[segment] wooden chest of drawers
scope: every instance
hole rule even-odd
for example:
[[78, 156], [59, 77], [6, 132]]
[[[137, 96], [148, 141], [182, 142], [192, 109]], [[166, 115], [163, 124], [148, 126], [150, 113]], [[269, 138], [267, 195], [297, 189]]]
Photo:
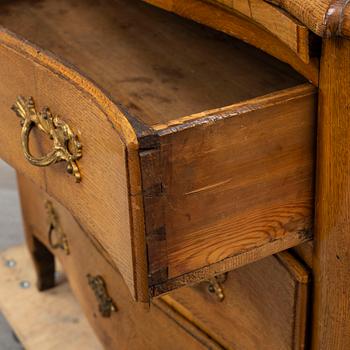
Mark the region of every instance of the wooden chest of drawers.
[[[58, 257], [66, 272], [71, 285], [87, 316], [106, 348], [115, 349], [164, 349], [204, 348], [215, 349], [304, 349], [305, 343], [309, 281], [308, 271], [291, 254], [284, 252], [236, 270], [225, 276], [203, 282], [195, 287], [181, 288], [163, 297], [153, 300], [149, 309], [141, 304], [133, 302], [129, 292], [119, 273], [106, 261], [94, 240], [81, 230], [80, 226], [64, 207], [38, 189], [24, 177], [19, 177], [19, 184], [26, 231], [32, 253], [37, 255], [43, 243]], [[104, 284], [104, 293], [96, 298], [96, 285], [90, 284], [93, 279]], [[191, 342], [185, 332], [189, 333], [194, 337]], [[221, 292], [214, 294], [212, 289], [219, 288]]]
[[[5, 30], [1, 31], [0, 106], [2, 112], [1, 156], [69, 209], [87, 233], [99, 242], [107, 259], [119, 270], [135, 299], [143, 301], [181, 286], [208, 278], [296, 245], [310, 238], [312, 207], [315, 106], [315, 89], [289, 67], [255, 49], [137, 1], [104, 1], [102, 7], [78, 0], [73, 7], [69, 1], [56, 2], [48, 0], [39, 3], [6, 4], [0, 18], [1, 24], [39, 45], [35, 47]], [[52, 54], [45, 53], [43, 49], [51, 50], [54, 54], [71, 62], [106, 90], [106, 95], [73, 67], [62, 63]], [[33, 164], [46, 165], [61, 154], [64, 142], [68, 143], [64, 162], [37, 169]], [[58, 146], [59, 125], [62, 121], [72, 134]], [[49, 107], [57, 139], [51, 140], [53, 131], [44, 119], [49, 117], [41, 109]], [[14, 107], [19, 118], [10, 110], [17, 96], [23, 96]], [[43, 160], [38, 157], [52, 150], [52, 142], [57, 149]], [[42, 20], [50, 12], [50, 21], [46, 26]], [[90, 21], [101, 25], [89, 30]], [[68, 167], [74, 174], [68, 174], [64, 169]], [[20, 118], [24, 124], [21, 132]]]
[[348, 293], [350, 259], [348, 252], [349, 153], [348, 86], [349, 82], [350, 20], [348, 1], [312, 0], [305, 1], [277, 0], [171, 0], [29, 1], [0, 2], [0, 157], [16, 169], [19, 177], [28, 244], [37, 270], [39, 290], [54, 286], [54, 253], [61, 261], [90, 322], [107, 348], [146, 349], [220, 348], [255, 349], [303, 349], [309, 345], [318, 350], [342, 350], [350, 347]]
[[[166, 348], [171, 349], [222, 349], [222, 347], [167, 304], [159, 299], [151, 303], [149, 308], [143, 304], [133, 302], [129, 291], [120, 274], [106, 261], [95, 242], [82, 229], [65, 208], [39, 190], [29, 181], [23, 177], [19, 177], [19, 186], [23, 205], [25, 226], [29, 245], [32, 250], [33, 254], [37, 254], [43, 244], [51, 249], [58, 258], [67, 274], [71, 286], [91, 324], [104, 345], [108, 349], [162, 349]], [[48, 228], [52, 222], [52, 215], [56, 217], [55, 225], [49, 237]], [[64, 233], [65, 249], [58, 244], [61, 240]]]

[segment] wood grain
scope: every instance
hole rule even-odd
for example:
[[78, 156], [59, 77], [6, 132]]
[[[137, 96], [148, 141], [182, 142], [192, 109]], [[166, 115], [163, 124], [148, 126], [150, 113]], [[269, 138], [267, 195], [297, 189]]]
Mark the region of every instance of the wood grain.
[[[150, 3], [177, 14], [184, 17], [206, 25], [210, 27], [226, 33], [252, 45], [289, 64], [297, 71], [303, 75], [314, 84], [318, 85], [318, 59], [314, 57], [309, 59], [309, 63], [305, 63], [296, 52], [283, 42], [274, 34], [265, 28], [248, 18], [232, 11], [228, 11], [218, 6], [202, 0], [144, 0]], [[236, 2], [240, 8], [245, 1], [240, 0]], [[273, 25], [269, 21], [267, 24], [272, 29]], [[304, 47], [301, 51], [306, 51], [305, 42], [303, 42]], [[260, 11], [255, 16], [260, 17]], [[305, 36], [303, 35], [302, 41], [306, 40]], [[290, 31], [287, 36], [291, 36]]]
[[348, 38], [350, 38], [350, 7], [348, 6], [346, 6], [343, 11], [344, 17], [346, 20], [343, 19], [343, 20], [341, 24], [341, 30], [342, 34]]
[[315, 246], [313, 265], [314, 269], [314, 298], [313, 349], [322, 350], [330, 349], [335, 350], [346, 349], [350, 347], [350, 311], [349, 268], [350, 264], [349, 245], [349, 235], [350, 219], [349, 215], [350, 195], [350, 182], [349, 173], [350, 169], [349, 138], [350, 123], [349, 116], [349, 99], [348, 90], [350, 74], [350, 42], [346, 40], [334, 39], [324, 40], [321, 68], [318, 133], [318, 149], [316, 199], [316, 213]]
[[[146, 211], [146, 233], [159, 243], [159, 237], [152, 232], [163, 232], [162, 239], [166, 239], [166, 248], [155, 250], [154, 255], [158, 255], [153, 271], [167, 269], [169, 280], [229, 258], [240, 260], [239, 255], [250, 251], [250, 258], [256, 257], [253, 251], [266, 245], [265, 254], [270, 244], [273, 249], [275, 241], [292, 243], [293, 239], [302, 241], [310, 237], [308, 233], [312, 226], [313, 198], [313, 179], [315, 111], [315, 89], [309, 85], [304, 85], [208, 113], [177, 121], [167, 126], [158, 126], [160, 148], [151, 152], [141, 152], [142, 169], [158, 169], [155, 173], [143, 171], [144, 190], [148, 179], [155, 181], [151, 188], [155, 189], [145, 200], [149, 207]], [[159, 213], [158, 198], [163, 198], [163, 213], [156, 216], [151, 213]]]
[[297, 18], [315, 33], [323, 37], [338, 36], [344, 36], [349, 38], [350, 30], [349, 32], [350, 24], [350, 13], [347, 0], [311, 0], [307, 1], [301, 0], [266, 0], [281, 7]]
[[39, 5], [31, 1], [26, 1], [0, 4], [0, 21], [2, 25], [74, 65], [111, 95], [113, 100], [123, 105], [126, 110], [147, 125], [163, 122], [209, 109], [220, 107], [292, 86], [304, 81], [292, 69], [263, 53], [223, 34], [165, 12], [137, 0], [102, 0], [98, 2], [74, 1], [74, 7], [72, 1], [44, 0]]
[[290, 47], [305, 63], [309, 63], [310, 56], [309, 47], [309, 31], [307, 27], [284, 11], [279, 8], [267, 3], [263, 0], [208, 0], [215, 4], [224, 5], [225, 8], [236, 11], [250, 18], [261, 25]]
[[295, 255], [299, 257], [309, 268], [312, 268], [313, 264], [314, 243], [313, 241], [309, 241], [297, 246], [292, 249]]
[[269, 244], [254, 249], [225, 259], [194, 271], [185, 274], [154, 285], [150, 289], [150, 297], [157, 297], [165, 294], [182, 287], [194, 285], [224, 273], [235, 270], [241, 267], [252, 263], [272, 255], [276, 253], [281, 252], [291, 247], [296, 246], [311, 239], [309, 234], [305, 233], [298, 236], [290, 234], [285, 239], [273, 241]]
[[[136, 300], [148, 301], [147, 268], [151, 271], [151, 285], [169, 274], [165, 266], [169, 255], [173, 261], [172, 266], [179, 266], [179, 243], [171, 240], [164, 242], [162, 227], [162, 198], [153, 199], [158, 188], [149, 188], [145, 180], [151, 174], [154, 183], [161, 175], [149, 165], [143, 166], [141, 181], [137, 136], [142, 140], [142, 152], [151, 154], [153, 145], [144, 140], [144, 131], [148, 135], [153, 132], [143, 121], [152, 122], [158, 127], [154, 139], [160, 136], [160, 125], [172, 125], [180, 122], [172, 117], [196, 111], [208, 115], [203, 109], [217, 105], [221, 111], [222, 105], [297, 85], [305, 80], [287, 66], [248, 46], [150, 6], [136, 1], [125, 7], [125, 1], [102, 0], [104, 6], [78, 1], [74, 7], [70, 1], [57, 2], [46, 0], [39, 5], [33, 2], [5, 3], [0, 18], [2, 23], [76, 64], [90, 76], [103, 78], [100, 82], [119, 103], [115, 105], [105, 94], [68, 64], [63, 64], [55, 57], [3, 30], [0, 34], [1, 77], [0, 88], [2, 92], [0, 99], [3, 124], [0, 140], [2, 157], [18, 170], [44, 189], [70, 210], [85, 231], [96, 239], [102, 247], [105, 255], [122, 274]], [[34, 169], [23, 158], [19, 140], [20, 127], [17, 119], [9, 109], [18, 94], [34, 97], [39, 109], [47, 105], [77, 132], [83, 145], [83, 158], [78, 162], [84, 179], [78, 186], [65, 172], [63, 163], [46, 169]], [[146, 99], [144, 119], [138, 121], [118, 104], [124, 102], [123, 92], [137, 104], [138, 98], [132, 92], [135, 87], [139, 92], [140, 84], [130, 89], [120, 82], [129, 74], [140, 77], [141, 72], [152, 78], [149, 84], [153, 90], [175, 98], [163, 106], [154, 98]], [[170, 272], [170, 278], [191, 272], [186, 266], [188, 260], [195, 271], [248, 249], [235, 241], [234, 246], [238, 249], [224, 251], [213, 246], [209, 248], [214, 255], [205, 263], [208, 255], [206, 250], [201, 258], [185, 258], [183, 267]], [[296, 244], [308, 238], [308, 234], [290, 234], [289, 230], [284, 241], [274, 244], [270, 253]], [[48, 151], [51, 143], [36, 132], [32, 150], [38, 154]], [[202, 231], [203, 227], [192, 227], [182, 246], [187, 247], [191, 241], [201, 250], [200, 239], [192, 239], [191, 234]], [[251, 239], [261, 247], [267, 238], [248, 230]], [[223, 217], [217, 225], [222, 234], [233, 226]], [[144, 212], [146, 216], [149, 267], [146, 262], [144, 226]], [[135, 51], [135, 36], [142, 38], [145, 31], [150, 37]], [[172, 94], [170, 85], [178, 79], [178, 94]], [[163, 139], [170, 145], [177, 142], [164, 134]], [[101, 24], [100, 30], [91, 29], [91, 21]], [[51, 12], [50, 22], [39, 21]], [[225, 164], [223, 152], [216, 160]], [[217, 59], [221, 55], [232, 62], [229, 66], [225, 60]], [[99, 52], [89, 61], [93, 49]], [[213, 234], [204, 230], [203, 238]], [[278, 217], [280, 210], [277, 206], [274, 211]], [[52, 40], [53, 37], [62, 37], [61, 41]], [[203, 49], [208, 59], [202, 59]], [[186, 73], [178, 77], [179, 69]], [[209, 185], [216, 181], [215, 173]], [[217, 209], [212, 215], [218, 219]], [[121, 42], [112, 47], [110, 42]], [[159, 40], [152, 40], [153, 36], [159, 36]], [[170, 90], [162, 89], [164, 83]], [[154, 29], [147, 32], [145, 26]], [[200, 136], [202, 128], [195, 132]], [[246, 217], [237, 218], [239, 223]], [[167, 244], [173, 245], [168, 252]], [[188, 118], [199, 118], [196, 114]], [[79, 26], [71, 18], [78, 20]], [[143, 199], [147, 206], [143, 209]], [[195, 192], [193, 198], [199, 198]]]
[[[162, 349], [166, 348], [171, 350], [194, 349], [209, 349], [218, 350], [223, 348], [182, 316], [160, 300], [152, 302], [149, 307], [141, 303], [135, 303], [132, 299], [128, 288], [119, 272], [110, 265], [101, 253], [101, 248], [85, 233], [67, 210], [52, 198], [50, 198], [64, 231], [67, 236], [70, 252], [68, 256], [62, 250], [54, 250], [55, 254], [61, 262], [74, 292], [81, 305], [83, 310], [105, 349]], [[33, 233], [47, 245], [47, 232], [42, 230], [46, 223], [43, 215], [39, 220], [38, 215], [44, 211], [45, 200], [49, 198], [45, 193], [40, 191], [36, 187], [28, 188], [29, 183], [21, 178], [22, 188], [26, 194], [31, 193], [31, 203], [37, 210], [25, 210], [24, 215]], [[105, 318], [100, 315], [96, 298], [87, 281], [87, 274], [102, 276], [106, 283], [107, 289], [118, 310], [109, 318]]]
[[[0, 292], [0, 307], [6, 318], [25, 349], [30, 350], [58, 350], [62, 349], [71, 350], [81, 349], [88, 350], [99, 350], [103, 349], [93, 332], [71, 291], [66, 280], [62, 276], [62, 268], [58, 269], [60, 275], [57, 287], [45, 292], [39, 293], [35, 287], [35, 274], [32, 262], [25, 246], [19, 245], [8, 249], [0, 253], [0, 273], [1, 277]], [[14, 260], [17, 264], [12, 268], [7, 268], [5, 262], [8, 260]], [[29, 282], [28, 288], [20, 288], [20, 282]]]
[[309, 278], [308, 273], [302, 265], [286, 251], [276, 256], [269, 257], [229, 273], [226, 281], [222, 285], [226, 297], [221, 303], [208, 290], [209, 282], [204, 282], [191, 288], [181, 288], [161, 298], [170, 305], [210, 335], [227, 349], [249, 350], [253, 349], [266, 350], [274, 349], [285, 350], [300, 350], [305, 348], [305, 340], [307, 319], [308, 289]]
[[[144, 253], [143, 216], [140, 186], [140, 175], [138, 165], [138, 145], [136, 136], [127, 119], [115, 105], [93, 85], [77, 73], [55, 59], [48, 56], [2, 30], [0, 34], [1, 78], [0, 87], [1, 93], [0, 102], [2, 126], [0, 145], [0, 156], [20, 172], [60, 200], [75, 216], [84, 227], [99, 240], [114, 263], [119, 268], [135, 298], [146, 301], [148, 297], [146, 284], [146, 265]], [[64, 120], [78, 135], [84, 149], [82, 158], [79, 162], [83, 180], [77, 185], [66, 172], [64, 164], [57, 164], [50, 168], [43, 169], [35, 168], [25, 160], [21, 147], [20, 136], [21, 127], [19, 121], [10, 108], [19, 94], [34, 97], [39, 109], [47, 105]], [[39, 133], [32, 135], [35, 155], [47, 153], [52, 145]], [[138, 265], [138, 269], [134, 269], [134, 263]]]

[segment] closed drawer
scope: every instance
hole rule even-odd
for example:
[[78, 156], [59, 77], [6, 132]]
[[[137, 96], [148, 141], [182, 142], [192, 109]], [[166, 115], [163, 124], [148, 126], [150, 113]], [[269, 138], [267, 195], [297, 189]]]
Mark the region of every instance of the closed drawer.
[[[44, 0], [38, 4], [28, 1], [0, 4], [0, 24], [38, 45], [34, 46], [3, 29], [0, 33], [0, 106], [2, 127], [0, 131], [0, 156], [42, 188], [69, 210], [85, 231], [101, 245], [105, 257], [118, 269], [135, 299], [143, 301], [184, 285], [196, 282], [249, 263], [298, 244], [309, 239], [313, 207], [314, 129], [316, 90], [288, 66], [240, 42], [137, 1], [105, 0], [98, 6], [92, 2]], [[37, 167], [25, 159], [21, 142], [20, 120], [10, 109], [18, 95], [34, 98], [36, 112], [47, 106], [68, 126], [82, 146], [81, 156], [73, 161], [81, 176], [80, 183], [65, 169], [72, 164], [64, 160], [46, 167]], [[29, 136], [29, 150], [36, 165], [46, 165], [39, 155], [49, 153], [53, 146], [48, 134], [41, 131], [33, 121], [30, 125], [33, 129]], [[74, 64], [77, 68], [60, 62], [59, 58]], [[96, 85], [77, 71], [83, 71]], [[62, 125], [56, 121], [54, 125], [57, 130]], [[49, 14], [50, 21], [41, 21]], [[30, 115], [25, 109], [21, 114]]]
[[222, 302], [214, 292], [214, 281], [199, 284], [198, 286], [182, 288], [162, 298], [175, 309], [179, 311], [199, 327], [206, 330], [212, 337], [229, 349], [249, 350], [254, 349], [268, 350], [272, 349], [287, 350], [300, 350], [306, 347], [305, 341], [308, 304], [309, 276], [308, 271], [289, 252], [283, 252], [231, 272], [226, 276], [226, 280], [220, 284], [224, 298]]
[[[74, 293], [82, 307], [84, 312], [99, 338], [106, 349], [167, 349], [177, 350], [188, 349], [222, 349], [222, 347], [161, 300], [154, 301], [150, 306], [134, 302], [120, 274], [105, 259], [101, 254], [100, 249], [80, 227], [67, 210], [43, 192], [38, 190], [27, 180], [23, 177], [19, 177], [19, 181], [22, 201], [31, 200], [24, 207], [24, 221], [27, 230], [45, 244], [55, 255], [61, 263]], [[49, 200], [50, 206], [49, 211], [55, 214], [58, 224], [53, 232], [52, 243], [48, 240], [48, 225], [47, 204]], [[52, 244], [57, 242], [60, 233], [64, 233], [67, 251], [61, 248], [53, 248]], [[97, 285], [102, 282], [105, 286]], [[57, 230], [59, 225], [62, 231]], [[99, 292], [99, 297], [95, 294]]]

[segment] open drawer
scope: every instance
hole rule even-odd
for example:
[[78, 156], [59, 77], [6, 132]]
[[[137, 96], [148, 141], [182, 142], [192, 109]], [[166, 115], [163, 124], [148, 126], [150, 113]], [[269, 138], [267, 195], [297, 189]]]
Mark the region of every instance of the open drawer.
[[[142, 301], [184, 285], [194, 283], [296, 245], [310, 238], [313, 204], [314, 133], [316, 89], [286, 65], [265, 54], [234, 39], [135, 0], [104, 0], [98, 2], [45, 0], [37, 2], [28, 1], [0, 3], [0, 24], [7, 28], [0, 31], [0, 109], [1, 116], [0, 156], [27, 177], [43, 188], [69, 210], [85, 231], [96, 239], [104, 255], [120, 272], [135, 299]], [[60, 130], [69, 131], [61, 146], [66, 148], [62, 157], [60, 145], [53, 149], [51, 138], [60, 141]], [[18, 119], [11, 109], [19, 95], [24, 96], [15, 107]], [[52, 113], [39, 112], [47, 105]], [[28, 44], [22, 37], [37, 45]]]

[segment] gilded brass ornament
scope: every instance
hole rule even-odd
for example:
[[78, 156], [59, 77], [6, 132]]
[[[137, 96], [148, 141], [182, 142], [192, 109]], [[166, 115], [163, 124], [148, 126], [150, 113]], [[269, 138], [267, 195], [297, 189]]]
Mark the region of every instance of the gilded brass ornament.
[[49, 244], [52, 249], [62, 249], [68, 256], [70, 253], [67, 237], [64, 233], [60, 225], [58, 217], [56, 212], [53, 207], [52, 202], [46, 200], [45, 206], [47, 213], [48, 221], [49, 225], [48, 236], [48, 240]]
[[[36, 111], [34, 100], [30, 96], [27, 101], [24, 97], [19, 96], [12, 109], [21, 120], [22, 129], [21, 136], [22, 146], [25, 158], [34, 166], [44, 167], [62, 161], [67, 162], [67, 172], [71, 174], [75, 177], [76, 182], [81, 182], [81, 175], [78, 167], [76, 161], [82, 157], [82, 146], [78, 139], [77, 135], [73, 133], [69, 126], [56, 115], [52, 113], [48, 107], [43, 108], [41, 112]], [[53, 142], [53, 150], [44, 156], [36, 158], [29, 152], [29, 136], [31, 131], [35, 126], [50, 137]]]
[[88, 274], [87, 277], [89, 286], [90, 286], [94, 293], [99, 304], [99, 311], [102, 316], [103, 317], [107, 317], [105, 318], [111, 317], [112, 312], [116, 312], [117, 308], [115, 304], [109, 295], [107, 291], [107, 288], [104, 280], [101, 275], [100, 277], [99, 275], [95, 276]]
[[208, 291], [216, 296], [217, 300], [221, 302], [225, 299], [223, 284], [227, 279], [227, 273], [226, 273], [214, 277], [208, 280]]

